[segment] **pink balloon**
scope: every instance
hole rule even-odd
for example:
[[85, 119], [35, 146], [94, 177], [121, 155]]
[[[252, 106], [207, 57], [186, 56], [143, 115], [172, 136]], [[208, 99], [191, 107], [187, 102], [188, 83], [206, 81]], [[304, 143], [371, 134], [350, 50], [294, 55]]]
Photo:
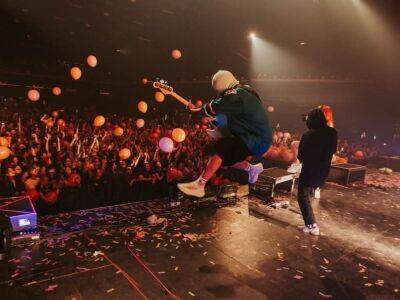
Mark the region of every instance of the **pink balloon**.
[[90, 67], [94, 68], [97, 64], [97, 58], [93, 55], [89, 55], [87, 58], [87, 63]]
[[144, 127], [145, 123], [146, 122], [142, 119], [138, 119], [137, 121], [136, 119], [136, 124], [137, 128], [141, 128]]
[[174, 49], [171, 53], [171, 54], [174, 59], [178, 59], [181, 58], [182, 54], [180, 50], [176, 49]]
[[160, 139], [159, 144], [159, 148], [164, 152], [169, 153], [173, 151], [174, 147], [174, 145], [172, 139], [167, 137], [164, 137]]
[[271, 113], [274, 112], [274, 107], [272, 106], [268, 106], [267, 109], [267, 111]]

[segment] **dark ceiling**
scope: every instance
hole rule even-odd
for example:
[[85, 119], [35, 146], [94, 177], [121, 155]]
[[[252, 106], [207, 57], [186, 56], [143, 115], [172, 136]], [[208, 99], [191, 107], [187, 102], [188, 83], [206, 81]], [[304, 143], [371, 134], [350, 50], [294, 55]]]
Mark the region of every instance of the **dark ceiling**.
[[[351, 2], [361, 0], [74, 0], [0, 0], [0, 77], [8, 76], [12, 73], [26, 73], [54, 80], [68, 78], [68, 68], [73, 65], [83, 65], [84, 80], [120, 84], [136, 82], [143, 76], [153, 77], [158, 76], [177, 79], [203, 78], [220, 68], [228, 68], [243, 76], [249, 73], [250, 42], [247, 36], [250, 30], [256, 31], [259, 36], [294, 53], [312, 64], [307, 70], [296, 70], [292, 73], [313, 72], [320, 74], [360, 75], [368, 72], [372, 74], [379, 61], [373, 51], [361, 21], [355, 18], [355, 9]], [[381, 16], [399, 37], [398, 0], [382, 0], [378, 1], [365, 1]], [[88, 71], [84, 63], [87, 54], [96, 54], [100, 63], [96, 69]], [[181, 49], [183, 56], [180, 60], [173, 60], [169, 54], [173, 48]], [[299, 42], [307, 42], [302, 47]]]

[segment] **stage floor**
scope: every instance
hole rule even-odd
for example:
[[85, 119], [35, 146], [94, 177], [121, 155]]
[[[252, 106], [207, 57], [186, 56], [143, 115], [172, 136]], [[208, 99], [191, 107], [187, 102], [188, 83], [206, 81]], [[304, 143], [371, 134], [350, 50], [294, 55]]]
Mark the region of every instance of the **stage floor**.
[[[347, 188], [330, 185], [323, 190], [321, 200], [313, 202], [322, 233], [318, 238], [300, 233], [296, 226], [302, 224], [297, 204], [292, 200], [290, 209], [270, 209], [251, 200], [249, 205], [260, 212], [251, 211], [248, 215], [246, 205], [242, 204], [237, 207], [188, 206], [172, 210], [157, 202], [123, 205], [42, 218], [40, 222], [42, 235], [40, 242], [14, 247], [8, 261], [0, 263], [0, 291], [2, 299], [231, 299], [320, 299], [324, 298], [345, 299], [400, 299], [400, 193], [399, 189]], [[147, 225], [146, 217], [153, 212], [168, 221], [153, 227]]]

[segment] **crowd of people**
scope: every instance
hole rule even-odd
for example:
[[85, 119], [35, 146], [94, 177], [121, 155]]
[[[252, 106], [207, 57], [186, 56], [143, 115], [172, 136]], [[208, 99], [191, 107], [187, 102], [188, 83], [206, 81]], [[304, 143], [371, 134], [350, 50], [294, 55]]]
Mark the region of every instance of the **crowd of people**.
[[[29, 103], [20, 103], [9, 99], [1, 107], [1, 118], [2, 122], [0, 136], [7, 139], [11, 153], [9, 157], [1, 162], [0, 197], [28, 195], [34, 200], [39, 211], [47, 212], [62, 211], [106, 205], [130, 201], [137, 201], [168, 196], [168, 186], [179, 180], [190, 180], [196, 177], [204, 167], [201, 163], [202, 153], [201, 149], [209, 139], [203, 128], [196, 123], [188, 123], [188, 113], [175, 111], [170, 116], [146, 121], [144, 128], [136, 128], [135, 118], [110, 116], [105, 115], [107, 122], [101, 127], [94, 127], [92, 123], [96, 114], [87, 110], [59, 110], [38, 104], [34, 106]], [[176, 149], [171, 153], [164, 153], [157, 148], [159, 137], [171, 135], [171, 130], [178, 126], [187, 132], [185, 141], [175, 144]], [[121, 148], [130, 148], [132, 155], [127, 159], [121, 160], [118, 155]], [[123, 135], [114, 136], [115, 125], [123, 129]]]
[[[107, 123], [100, 127], [92, 126], [96, 113], [88, 109], [65, 108], [61, 110], [47, 105], [16, 100], [9, 98], [0, 107], [1, 128], [0, 136], [7, 140], [12, 155], [1, 162], [0, 187], [0, 197], [31, 196], [39, 213], [44, 214], [108, 205], [132, 201], [138, 201], [169, 196], [172, 202], [176, 189], [176, 183], [180, 181], [191, 181], [198, 177], [204, 169], [204, 148], [211, 139], [206, 132], [206, 125], [199, 119], [184, 110], [174, 110], [162, 116], [153, 115], [147, 119], [144, 127], [136, 128], [136, 118], [104, 114]], [[281, 149], [270, 158], [290, 163], [297, 158], [292, 148], [293, 142], [299, 139], [299, 135], [286, 133], [277, 129], [274, 135], [273, 149]], [[173, 153], [163, 153], [158, 146], [159, 139], [164, 136], [171, 136], [171, 130], [178, 127], [186, 131], [186, 138], [182, 143], [176, 143]], [[359, 146], [342, 140], [337, 155], [349, 157]], [[220, 172], [209, 183], [217, 185], [229, 181], [229, 176], [225, 176]], [[120, 159], [119, 152], [122, 148], [130, 148], [132, 155], [127, 159]], [[375, 149], [370, 150], [364, 149], [365, 159], [379, 154]], [[115, 126], [122, 128], [123, 134], [117, 137], [114, 132]]]

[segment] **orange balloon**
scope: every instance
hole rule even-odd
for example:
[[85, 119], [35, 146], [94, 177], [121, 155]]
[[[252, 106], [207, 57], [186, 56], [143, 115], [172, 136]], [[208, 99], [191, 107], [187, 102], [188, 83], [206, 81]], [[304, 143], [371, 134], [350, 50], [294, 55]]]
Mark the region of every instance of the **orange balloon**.
[[185, 139], [186, 135], [184, 130], [180, 128], [176, 128], [174, 129], [173, 129], [172, 133], [172, 137], [174, 141], [179, 142], [183, 142]]
[[9, 140], [8, 142], [7, 138], [3, 137], [0, 137], [0, 146], [5, 147], [9, 147]]
[[144, 77], [143, 79], [142, 77], [142, 84], [147, 84], [148, 83], [148, 79]]
[[146, 102], [142, 101], [140, 101], [137, 106], [138, 106], [138, 110], [143, 113], [146, 113], [148, 108], [148, 106]]
[[121, 127], [118, 126], [114, 128], [113, 132], [114, 136], [118, 136], [118, 137], [123, 135], [124, 131]]
[[99, 116], [96, 116], [93, 122], [93, 125], [96, 127], [100, 127], [104, 125], [105, 123], [105, 118], [101, 115], [97, 115]]
[[283, 150], [281, 153], [281, 155], [282, 159], [286, 162], [291, 162], [293, 161], [295, 157], [292, 151], [288, 150]]
[[145, 121], [142, 119], [138, 119], [137, 118], [136, 123], [137, 128], [141, 128], [145, 125]]
[[71, 77], [75, 80], [77, 80], [81, 78], [82, 74], [81, 69], [77, 67], [73, 67], [72, 69], [71, 67], [70, 73]]
[[97, 58], [93, 55], [89, 55], [87, 58], [87, 64], [91, 67], [93, 68], [96, 67], [97, 63]]
[[61, 95], [61, 89], [58, 87], [53, 87], [52, 91], [54, 95], [58, 96]]
[[274, 107], [272, 106], [268, 106], [267, 109], [267, 111], [271, 113], [274, 112]]
[[2, 160], [6, 159], [10, 156], [11, 152], [9, 148], [5, 146], [0, 146], [0, 160]]
[[174, 59], [178, 59], [181, 58], [182, 54], [180, 50], [176, 49], [175, 49], [173, 50], [172, 50], [171, 54]]
[[195, 106], [199, 108], [202, 107], [203, 103], [201, 100], [197, 100], [195, 104]]
[[121, 160], [125, 160], [129, 158], [131, 155], [131, 151], [129, 149], [125, 148], [123, 150], [122, 148], [119, 152], [119, 157]]
[[165, 95], [161, 92], [156, 92], [154, 96], [154, 97], [156, 101], [161, 103], [162, 102], [165, 100]]
[[56, 118], [58, 117], [58, 111], [53, 111], [52, 114], [53, 117]]
[[31, 101], [35, 102], [39, 100], [40, 99], [40, 95], [39, 91], [36, 90], [36, 89], [32, 89], [28, 91], [28, 99]]
[[46, 121], [46, 126], [49, 127], [53, 127], [54, 125], [54, 121], [50, 119]]
[[360, 158], [360, 159], [364, 158], [364, 155], [362, 151], [358, 150], [355, 152], [355, 156], [356, 158]]
[[274, 147], [272, 147], [267, 151], [266, 156], [266, 157], [274, 160], [278, 158], [279, 156], [279, 151]]

